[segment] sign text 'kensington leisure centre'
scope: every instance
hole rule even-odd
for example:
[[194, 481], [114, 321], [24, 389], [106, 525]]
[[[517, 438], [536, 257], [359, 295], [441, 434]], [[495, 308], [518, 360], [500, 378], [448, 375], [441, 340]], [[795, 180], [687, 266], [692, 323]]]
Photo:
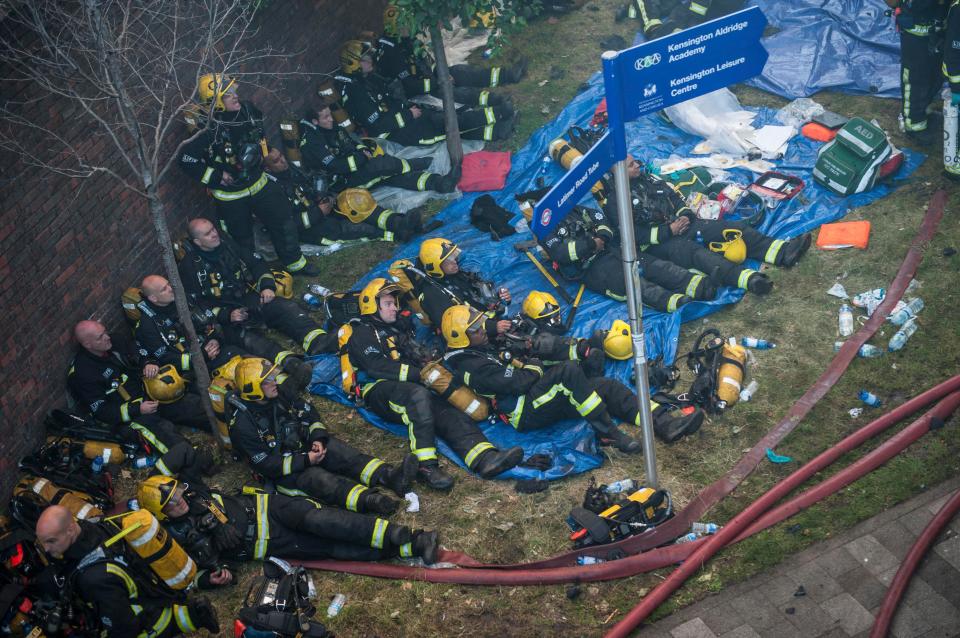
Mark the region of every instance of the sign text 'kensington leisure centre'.
[[[758, 7], [747, 9], [618, 53], [615, 60], [618, 87], [605, 86], [608, 100], [615, 95], [622, 96], [623, 123], [741, 81], [761, 73], [768, 54], [759, 42], [767, 21]], [[536, 205], [532, 230], [540, 238], [545, 237], [585, 195], [592, 186], [614, 163], [611, 133], [619, 133], [610, 130], [553, 187]]]

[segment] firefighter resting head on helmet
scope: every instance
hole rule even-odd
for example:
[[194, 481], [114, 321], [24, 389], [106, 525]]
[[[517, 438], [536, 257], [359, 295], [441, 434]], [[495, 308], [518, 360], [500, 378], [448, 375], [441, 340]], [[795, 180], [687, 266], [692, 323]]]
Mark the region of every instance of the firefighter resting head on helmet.
[[81, 529], [70, 510], [60, 505], [51, 505], [43, 511], [37, 521], [35, 530], [37, 542], [45, 552], [54, 557], [59, 558], [70, 548], [80, 535]]
[[164, 520], [168, 518], [178, 518], [189, 513], [189, 504], [184, 496], [188, 485], [172, 477], [161, 475], [156, 475], [148, 478], [139, 484], [137, 492], [137, 499], [141, 506], [152, 514], [159, 520]]
[[361, 316], [372, 316], [377, 318], [385, 324], [392, 324], [396, 322], [400, 311], [398, 297], [401, 291], [398, 285], [384, 278], [375, 278], [363, 288], [360, 294], [359, 304]]
[[264, 402], [278, 397], [278, 384], [277, 380], [278, 366], [270, 361], [257, 357], [246, 357], [235, 367], [234, 378], [239, 396], [242, 400], [258, 402]]

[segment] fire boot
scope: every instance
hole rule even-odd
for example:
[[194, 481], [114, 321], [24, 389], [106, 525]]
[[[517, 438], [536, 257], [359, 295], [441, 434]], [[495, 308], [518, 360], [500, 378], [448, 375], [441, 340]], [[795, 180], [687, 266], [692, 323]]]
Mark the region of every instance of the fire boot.
[[295, 400], [308, 386], [312, 378], [313, 368], [299, 357], [292, 356], [288, 356], [283, 360], [282, 367], [285, 373], [289, 376], [279, 384], [279, 390], [284, 399]]
[[791, 239], [783, 248], [781, 265], [788, 268], [795, 265], [810, 247], [812, 241], [812, 237], [810, 233], [805, 234]]
[[382, 493], [368, 490], [364, 492], [360, 501], [360, 509], [366, 513], [372, 513], [387, 516], [394, 514], [400, 508], [400, 502]]
[[702, 409], [696, 408], [689, 414], [683, 414], [673, 415], [674, 406], [661, 404], [653, 410], [654, 433], [665, 443], [672, 443], [681, 438], [695, 433], [703, 423], [705, 415]]
[[751, 274], [747, 282], [747, 290], [752, 293], [760, 295], [765, 295], [770, 293], [773, 287], [773, 283], [764, 273], [757, 273]]
[[525, 56], [523, 56], [518, 59], [516, 63], [501, 72], [501, 76], [505, 84], [520, 82], [525, 75], [526, 75], [529, 64], [529, 59]]
[[378, 473], [373, 483], [388, 488], [402, 498], [408, 492], [417, 474], [418, 465], [418, 461], [415, 455], [409, 453], [399, 466], [385, 465], [382, 470]]
[[441, 491], [446, 491], [451, 490], [455, 482], [453, 478], [442, 469], [437, 461], [421, 463], [418, 469], [417, 478], [431, 488]]
[[596, 431], [600, 445], [612, 445], [622, 452], [629, 454], [638, 454], [642, 453], [642, 447], [641, 443], [623, 432], [607, 416], [603, 419], [593, 420], [589, 421], [590, 425]]
[[431, 565], [437, 562], [438, 555], [440, 547], [438, 533], [434, 531], [419, 530], [414, 532], [412, 543], [413, 554], [422, 558], [425, 564]]
[[472, 469], [483, 479], [491, 479], [512, 468], [519, 464], [523, 459], [523, 449], [518, 446], [506, 450], [488, 449], [479, 456]]
[[217, 635], [220, 631], [220, 626], [216, 611], [207, 597], [203, 596], [193, 600], [187, 605], [187, 609], [195, 627], [206, 629], [212, 634]]

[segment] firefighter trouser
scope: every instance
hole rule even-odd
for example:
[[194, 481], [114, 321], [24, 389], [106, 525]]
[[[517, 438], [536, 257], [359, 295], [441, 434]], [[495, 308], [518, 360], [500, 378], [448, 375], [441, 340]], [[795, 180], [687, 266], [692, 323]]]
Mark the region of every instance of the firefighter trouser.
[[[498, 106], [510, 104], [505, 98], [485, 88], [490, 84], [480, 85], [481, 86], [457, 85], [453, 87], [453, 96], [456, 103], [469, 106]], [[425, 78], [418, 76], [409, 76], [401, 80], [406, 97], [413, 97], [426, 94], [442, 99], [442, 93], [438, 82], [435, 77]], [[487, 76], [489, 80], [489, 72]]]
[[[224, 327], [224, 342], [233, 346], [237, 346], [241, 349], [239, 353], [243, 356], [251, 355], [263, 358], [276, 363], [281, 364], [285, 358], [294, 353], [284, 349], [278, 344], [264, 335], [258, 330], [237, 324], [230, 324]], [[231, 352], [237, 349], [231, 348]]]
[[931, 35], [932, 29], [929, 25], [918, 25], [911, 29], [900, 29], [901, 55], [901, 71], [900, 80], [902, 95], [902, 108], [901, 112], [904, 128], [908, 132], [926, 131], [928, 123], [928, 108], [937, 96], [944, 81], [941, 66], [942, 52], [938, 45], [939, 35]]
[[208, 431], [211, 427], [199, 395], [187, 391], [182, 397], [170, 403], [159, 403], [156, 415], [177, 425], [186, 426]]
[[578, 363], [588, 377], [603, 375], [605, 358], [602, 346], [593, 347], [588, 345], [588, 339], [547, 335], [553, 338], [548, 341], [537, 341], [536, 336], [534, 343], [539, 345], [535, 345], [531, 350], [531, 355], [542, 360], [545, 365], [552, 366], [567, 361], [574, 361]]
[[151, 454], [162, 455], [179, 443], [186, 443], [186, 439], [179, 433], [171, 422], [157, 414], [139, 415], [120, 429], [119, 433], [126, 441], [141, 444], [145, 444]]
[[659, 244], [651, 245], [644, 251], [658, 258], [669, 261], [683, 268], [694, 269], [705, 274], [715, 285], [723, 285], [747, 289], [747, 283], [750, 277], [757, 272], [740, 264], [736, 264], [726, 259], [719, 253], [711, 251], [707, 246], [683, 237], [673, 237]]
[[[701, 284], [705, 277], [688, 271], [676, 265], [640, 252], [637, 256], [642, 275], [640, 281], [642, 302], [653, 309], [665, 312], [675, 311], [681, 298], [686, 294], [697, 299], [708, 287]], [[590, 265], [584, 272], [582, 282], [591, 290], [621, 301], [625, 300], [626, 294], [621, 257], [618, 252], [607, 251], [594, 258]]]
[[440, 176], [425, 171], [413, 170], [410, 162], [416, 160], [405, 160], [389, 155], [373, 157], [356, 171], [345, 175], [347, 187], [371, 188], [377, 185], [391, 186], [397, 188], [408, 190], [421, 191], [435, 190]]
[[[409, 529], [402, 525], [398, 534], [390, 529], [398, 526], [383, 519], [333, 508], [321, 507], [308, 499], [271, 494], [268, 507], [269, 537], [266, 554], [291, 559], [311, 559], [328, 558], [342, 560], [377, 560], [399, 556], [412, 556]], [[403, 544], [398, 546], [390, 542], [390, 537], [402, 539]]]
[[188, 483], [202, 481], [205, 474], [209, 473], [213, 468], [213, 455], [206, 451], [199, 451], [186, 441], [181, 441], [173, 446], [157, 460], [154, 469], [154, 473], [175, 477]]
[[388, 380], [381, 380], [365, 387], [363, 396], [366, 406], [378, 415], [394, 423], [403, 423], [407, 428], [411, 451], [421, 463], [433, 463], [437, 461], [436, 437], [440, 437], [461, 457], [470, 469], [483, 452], [494, 447], [486, 438], [470, 417], [433, 394], [424, 387], [413, 383]]
[[[507, 138], [512, 130], [512, 112], [508, 114], [504, 106], [467, 109], [457, 113], [457, 118], [462, 138], [490, 141]], [[431, 110], [423, 110], [420, 117], [415, 119], [404, 114], [406, 126], [381, 136], [405, 146], [430, 146], [446, 139], [444, 113]]]
[[330, 505], [356, 512], [366, 510], [367, 486], [372, 485], [377, 472], [386, 465], [383, 461], [361, 452], [348, 444], [331, 437], [326, 444], [326, 455], [320, 464], [308, 467], [302, 472], [284, 477], [276, 482], [276, 487], [279, 492], [290, 496], [310, 496]]
[[507, 80], [513, 81], [513, 78], [503, 72], [503, 67], [497, 66], [486, 68], [475, 66], [468, 64], [459, 64], [448, 67], [451, 76], [454, 82], [457, 87], [495, 87], [507, 83]]
[[543, 428], [568, 419], [584, 418], [592, 422], [609, 421], [609, 416], [601, 396], [596, 390], [596, 381], [587, 378], [578, 364], [574, 362], [565, 362], [547, 368], [543, 375], [519, 401], [509, 419], [510, 423], [519, 431], [528, 431]]
[[[169, 638], [194, 633], [198, 630], [188, 605], [173, 604], [165, 607], [159, 607], [149, 604], [145, 604], [137, 615], [141, 631], [136, 638]], [[135, 601], [131, 604], [140, 607]]]
[[270, 328], [280, 331], [300, 346], [308, 354], [331, 353], [337, 350], [336, 333], [329, 334], [307, 315], [295, 301], [277, 296], [269, 303], [261, 304], [259, 293], [250, 293], [243, 298], [243, 302], [255, 319], [259, 318]]
[[741, 231], [747, 250], [747, 258], [752, 259], [773, 265], [780, 265], [783, 260], [783, 248], [787, 242], [764, 234], [745, 222], [694, 219], [685, 235], [695, 237], [699, 230], [705, 245], [714, 242], [724, 242], [723, 231], [727, 229], [735, 229]]
[[300, 250], [297, 226], [292, 205], [280, 186], [269, 180], [258, 192], [231, 200], [215, 199], [221, 228], [230, 234], [238, 243], [252, 250], [255, 248], [252, 215], [256, 217], [267, 229], [271, 240], [280, 260], [288, 271], [293, 272], [300, 270], [307, 264]]

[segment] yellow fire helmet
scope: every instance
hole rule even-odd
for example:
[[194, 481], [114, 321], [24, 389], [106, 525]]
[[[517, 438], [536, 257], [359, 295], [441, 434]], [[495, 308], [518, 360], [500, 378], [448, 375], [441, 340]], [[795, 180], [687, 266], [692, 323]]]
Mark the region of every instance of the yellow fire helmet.
[[259, 401], [265, 398], [263, 383], [275, 379], [275, 373], [277, 365], [259, 357], [246, 357], [238, 364], [234, 372], [234, 379], [240, 398], [244, 400]]
[[198, 92], [199, 98], [202, 104], [207, 105], [214, 101], [214, 110], [222, 110], [225, 108], [222, 100], [223, 96], [231, 87], [235, 86], [236, 82], [228, 76], [221, 74], [208, 73], [201, 76], [198, 81]]
[[137, 499], [141, 507], [148, 511], [161, 521], [167, 518], [163, 510], [180, 485], [179, 481], [173, 477], [162, 475], [154, 475], [141, 482], [138, 487], [137, 494]]
[[418, 256], [427, 273], [438, 278], [443, 278], [444, 274], [440, 266], [443, 261], [451, 257], [456, 258], [460, 251], [458, 245], [444, 238], [431, 238], [422, 242], [420, 247]]
[[363, 221], [373, 213], [377, 205], [376, 201], [368, 190], [360, 188], [346, 188], [337, 195], [336, 204], [337, 212], [346, 217], [353, 223], [359, 223]]
[[398, 19], [400, 11], [396, 5], [392, 4], [388, 4], [384, 10], [383, 14], [384, 32], [389, 35], [398, 35]]
[[360, 61], [366, 55], [371, 54], [373, 48], [371, 42], [354, 39], [346, 42], [340, 47], [339, 57], [341, 68], [344, 73], [350, 74], [355, 73], [360, 70]]
[[468, 333], [479, 323], [481, 323], [480, 329], [485, 316], [468, 305], [455, 305], [447, 309], [443, 314], [441, 321], [441, 332], [449, 348], [463, 348], [470, 345]]
[[386, 155], [383, 149], [376, 138], [364, 137], [361, 140], [373, 157], [377, 157]]
[[276, 294], [281, 297], [288, 299], [292, 299], [293, 295], [293, 288], [294, 278], [287, 270], [273, 269], [272, 272], [275, 282]]
[[359, 307], [361, 316], [375, 315], [378, 311], [378, 299], [384, 295], [389, 294], [400, 294], [402, 290], [399, 285], [384, 278], [375, 278], [364, 287], [360, 294], [359, 303]]
[[172, 403], [179, 399], [184, 395], [186, 387], [186, 382], [175, 367], [171, 363], [160, 367], [156, 377], [143, 379], [144, 386], [147, 394], [151, 399], [163, 403]]
[[631, 335], [631, 330], [629, 324], [619, 319], [614, 321], [604, 340], [603, 345], [604, 350], [607, 356], [613, 359], [620, 360], [626, 360], [631, 358], [633, 354]]
[[739, 264], [745, 260], [747, 255], [747, 249], [746, 244], [742, 237], [742, 232], [738, 229], [727, 228], [723, 230], [722, 233], [724, 238], [724, 242], [710, 242], [708, 246], [711, 251], [717, 252], [723, 254], [724, 258], [734, 263]]
[[530, 292], [524, 300], [522, 306], [522, 313], [531, 319], [538, 320], [546, 319], [559, 313], [560, 307], [556, 299], [550, 293], [535, 290]]

